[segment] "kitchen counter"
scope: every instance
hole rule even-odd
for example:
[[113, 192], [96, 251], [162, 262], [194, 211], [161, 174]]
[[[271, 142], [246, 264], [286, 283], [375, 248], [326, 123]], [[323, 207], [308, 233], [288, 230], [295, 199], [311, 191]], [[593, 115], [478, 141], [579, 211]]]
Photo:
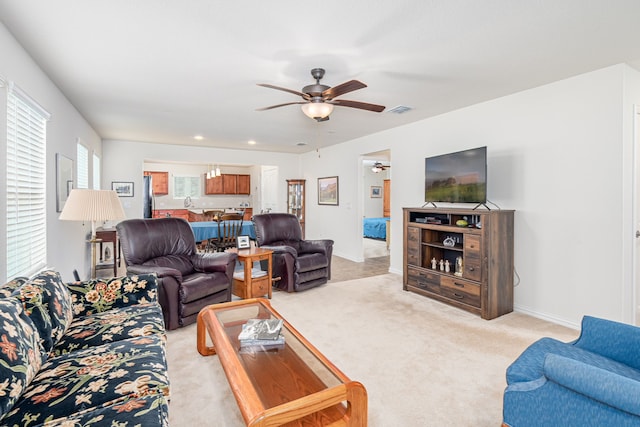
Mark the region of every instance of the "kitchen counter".
[[219, 211], [223, 211], [226, 213], [241, 213], [245, 211], [247, 209], [253, 209], [249, 207], [243, 208], [224, 208], [208, 207], [204, 208], [194, 207], [190, 207], [186, 210], [195, 214], [203, 214], [205, 210], [206, 211], [210, 211], [212, 210]]
[[204, 216], [204, 211], [223, 211], [226, 213], [232, 213], [243, 214], [243, 221], [249, 221], [253, 215], [253, 208], [249, 207], [237, 208], [217, 208], [211, 207], [203, 208], [195, 207], [191, 207], [187, 209], [188, 213], [188, 221], [195, 222], [208, 221], [209, 219]]

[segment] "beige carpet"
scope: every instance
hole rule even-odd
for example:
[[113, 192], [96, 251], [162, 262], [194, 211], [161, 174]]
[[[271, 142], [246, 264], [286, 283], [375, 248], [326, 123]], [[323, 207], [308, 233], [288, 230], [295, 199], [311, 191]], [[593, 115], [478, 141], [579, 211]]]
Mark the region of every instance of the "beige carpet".
[[[458, 425], [458, 426], [500, 426], [506, 367], [531, 343], [544, 335], [567, 341], [577, 338], [578, 332], [518, 313], [512, 313], [491, 321], [485, 321], [474, 315], [402, 290], [401, 277], [391, 274], [347, 281], [335, 282], [298, 294], [274, 293], [272, 305], [348, 376], [363, 383], [367, 389], [369, 400], [369, 426], [374, 427]], [[200, 426], [239, 427], [244, 424], [217, 357], [201, 357], [196, 350], [196, 326], [168, 332], [168, 359], [171, 384], [170, 423], [174, 427]]]

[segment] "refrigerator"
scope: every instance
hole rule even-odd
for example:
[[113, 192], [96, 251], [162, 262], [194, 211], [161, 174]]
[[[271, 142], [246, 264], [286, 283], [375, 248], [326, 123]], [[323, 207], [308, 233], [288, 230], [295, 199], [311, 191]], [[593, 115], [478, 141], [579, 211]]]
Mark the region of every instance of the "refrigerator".
[[154, 200], [152, 181], [152, 176], [143, 176], [143, 218], [153, 218]]

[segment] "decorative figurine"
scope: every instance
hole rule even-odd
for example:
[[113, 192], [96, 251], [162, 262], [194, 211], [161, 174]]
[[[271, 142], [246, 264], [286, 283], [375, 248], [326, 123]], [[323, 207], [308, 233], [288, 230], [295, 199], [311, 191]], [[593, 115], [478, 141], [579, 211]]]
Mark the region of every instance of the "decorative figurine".
[[445, 263], [445, 272], [450, 272], [450, 265], [449, 260], [446, 260]]
[[459, 255], [456, 259], [455, 266], [455, 270], [454, 275], [458, 276], [462, 276], [463, 274], [463, 258], [460, 256]]
[[434, 256], [434, 258], [432, 258], [431, 263], [432, 269], [434, 269], [434, 271], [437, 267], [437, 261]]
[[444, 261], [441, 259], [439, 263], [440, 269], [440, 271], [444, 271]]
[[455, 241], [451, 236], [448, 236], [444, 239], [443, 244], [444, 246], [451, 247], [455, 246], [456, 242]]

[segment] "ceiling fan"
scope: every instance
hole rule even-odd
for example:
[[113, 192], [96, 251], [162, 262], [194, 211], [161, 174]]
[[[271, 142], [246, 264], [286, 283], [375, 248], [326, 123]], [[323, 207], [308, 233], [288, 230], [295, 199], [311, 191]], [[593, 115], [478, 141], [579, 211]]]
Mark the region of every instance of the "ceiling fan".
[[390, 165], [384, 165], [380, 162], [375, 162], [371, 169], [373, 173], [378, 173], [387, 169], [391, 167]]
[[324, 68], [315, 68], [310, 71], [312, 76], [317, 82], [314, 84], [303, 87], [301, 92], [294, 90], [268, 84], [258, 84], [258, 86], [275, 89], [291, 93], [302, 97], [303, 101], [289, 102], [258, 109], [258, 111], [263, 111], [289, 105], [300, 104], [303, 112], [309, 117], [319, 122], [328, 120], [334, 106], [339, 106], [355, 108], [376, 112], [382, 112], [385, 108], [384, 106], [356, 101], [334, 99], [340, 96], [353, 91], [367, 87], [367, 85], [357, 80], [351, 80], [333, 87], [328, 86], [320, 83], [325, 73]]

